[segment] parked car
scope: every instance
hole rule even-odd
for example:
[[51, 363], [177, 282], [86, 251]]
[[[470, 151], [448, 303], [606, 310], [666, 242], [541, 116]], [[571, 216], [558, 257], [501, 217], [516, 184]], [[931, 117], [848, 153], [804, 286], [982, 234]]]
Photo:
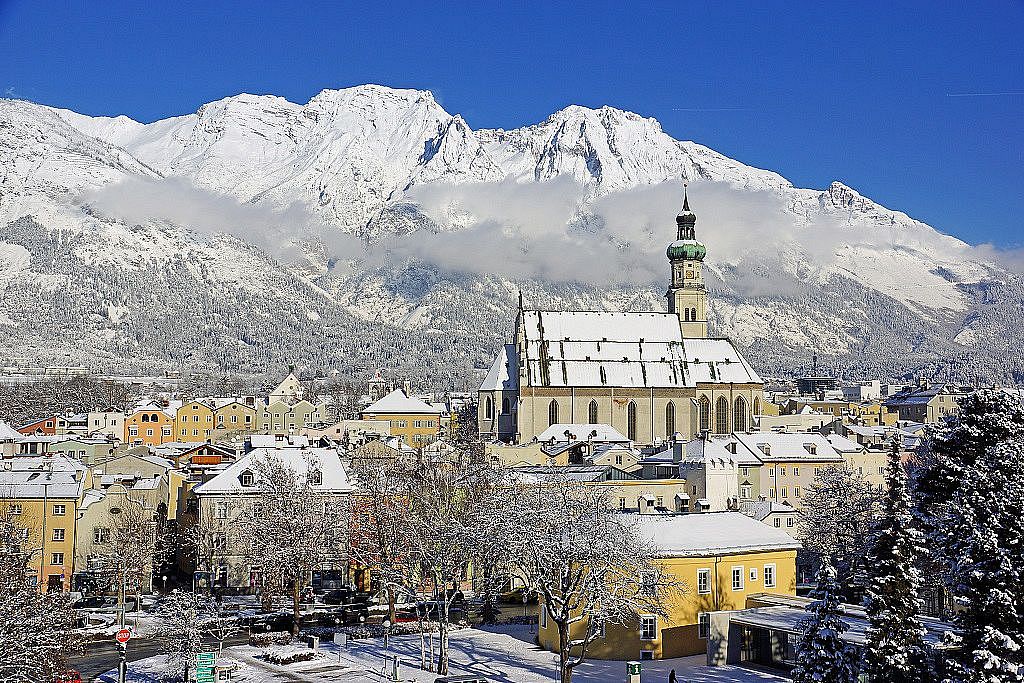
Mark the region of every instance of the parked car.
[[293, 617], [292, 613], [278, 612], [273, 613], [250, 615], [239, 617], [238, 622], [240, 626], [247, 627], [252, 631], [256, 632], [285, 631], [290, 631], [293, 624]]
[[368, 604], [371, 594], [364, 592], [355, 590], [351, 588], [336, 588], [323, 593], [322, 600], [324, 604], [338, 605], [351, 604]]
[[117, 603], [117, 599], [112, 596], [87, 596], [76, 601], [71, 605], [75, 609], [98, 609], [110, 607], [116, 607]]
[[352, 625], [364, 623], [368, 620], [369, 614], [368, 608], [364, 605], [345, 605], [345, 606], [334, 608], [317, 614], [317, 626], [323, 626]]

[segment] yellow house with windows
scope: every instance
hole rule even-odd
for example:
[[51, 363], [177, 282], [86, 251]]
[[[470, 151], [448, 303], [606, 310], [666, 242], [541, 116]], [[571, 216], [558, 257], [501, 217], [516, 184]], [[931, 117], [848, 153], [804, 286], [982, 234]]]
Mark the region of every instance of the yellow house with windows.
[[257, 412], [255, 407], [234, 399], [223, 399], [214, 402], [215, 407], [213, 413], [215, 434], [219, 436], [235, 432], [241, 432], [245, 433], [257, 431]]
[[188, 443], [193, 442], [205, 442], [211, 438], [214, 422], [214, 411], [211, 404], [203, 400], [193, 400], [187, 402], [178, 409], [175, 417], [174, 436], [175, 441]]
[[401, 437], [407, 445], [418, 448], [433, 442], [438, 438], [441, 427], [441, 410], [419, 399], [409, 396], [401, 389], [396, 389], [362, 411], [360, 416], [362, 420], [385, 420], [390, 423], [391, 435]]
[[76, 522], [85, 492], [92, 484], [91, 472], [79, 462], [62, 455], [50, 456], [23, 456], [5, 461], [6, 468], [0, 471], [0, 515], [9, 519], [23, 531], [24, 546], [31, 554], [29, 568], [41, 590], [69, 590], [75, 569]]
[[[587, 657], [595, 659], [624, 660], [673, 658], [706, 653], [710, 612], [745, 608], [748, 596], [763, 593], [796, 596], [796, 554], [801, 545], [782, 530], [769, 527], [736, 511], [682, 514], [634, 514], [639, 533], [653, 543], [668, 574], [684, 584], [685, 590], [666, 604], [667, 616], [641, 615], [638, 622], [621, 625], [606, 625], [599, 637], [588, 646]], [[538, 637], [541, 647], [554, 652], [559, 646], [557, 628], [547, 616], [542, 602], [540, 611]], [[574, 625], [573, 639], [580, 638], [591, 626], [586, 619]]]

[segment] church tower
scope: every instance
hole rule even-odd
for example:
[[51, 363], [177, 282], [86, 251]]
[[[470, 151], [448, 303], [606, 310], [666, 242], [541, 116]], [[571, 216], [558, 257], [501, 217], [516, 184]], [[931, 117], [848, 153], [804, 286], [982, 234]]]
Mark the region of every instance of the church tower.
[[668, 246], [667, 255], [671, 265], [671, 283], [667, 295], [669, 312], [676, 313], [679, 319], [683, 338], [707, 338], [707, 326], [706, 291], [702, 275], [703, 260], [706, 254], [706, 247], [696, 239], [695, 232], [696, 216], [690, 211], [684, 183], [684, 200], [681, 213], [677, 217], [677, 239]]

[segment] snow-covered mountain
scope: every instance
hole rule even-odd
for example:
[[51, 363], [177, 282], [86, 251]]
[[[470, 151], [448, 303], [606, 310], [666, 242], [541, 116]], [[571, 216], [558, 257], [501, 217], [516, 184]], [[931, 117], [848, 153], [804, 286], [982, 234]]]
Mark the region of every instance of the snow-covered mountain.
[[[274, 96], [240, 95], [209, 103], [194, 113], [144, 125], [125, 117], [91, 117], [21, 101], [0, 99], [0, 329], [12, 339], [0, 362], [80, 362], [99, 367], [201, 367], [231, 371], [259, 371], [268, 364], [289, 362], [362, 374], [380, 365], [458, 385], [480, 367], [506, 333], [518, 288], [536, 305], [647, 309], [662, 306], [659, 269], [666, 271], [662, 246], [672, 239], [678, 179], [692, 182], [700, 235], [709, 248], [713, 330], [735, 338], [768, 373], [796, 370], [815, 352], [850, 372], [898, 376], [918, 372], [1004, 380], [1024, 378], [1024, 354], [1011, 321], [1019, 320], [1022, 288], [1017, 276], [981, 258], [969, 246], [899, 212], [886, 209], [837, 181], [825, 190], [798, 189], [777, 173], [750, 167], [696, 143], [672, 139], [655, 120], [616, 109], [569, 106], [536, 125], [514, 130], [475, 130], [460, 116], [447, 113], [429, 92], [362, 86], [322, 92], [302, 106]], [[510, 239], [537, 246], [514, 269], [488, 255], [494, 240]], [[641, 263], [640, 275], [621, 278], [622, 264]]]

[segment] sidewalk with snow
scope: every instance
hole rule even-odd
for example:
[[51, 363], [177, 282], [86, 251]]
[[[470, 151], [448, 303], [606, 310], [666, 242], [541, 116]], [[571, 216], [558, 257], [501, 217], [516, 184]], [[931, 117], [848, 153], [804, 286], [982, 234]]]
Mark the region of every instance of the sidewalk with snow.
[[[345, 649], [330, 642], [321, 642], [321, 656], [314, 660], [282, 666], [270, 664], [258, 658], [264, 649], [246, 645], [227, 648], [222, 658], [236, 662], [239, 668], [232, 676], [232, 683], [274, 683], [285, 681], [348, 683], [385, 681], [386, 655], [398, 655], [401, 662], [400, 679], [407, 682], [432, 683], [439, 675], [418, 669], [420, 654], [420, 636], [391, 637], [386, 654], [381, 640], [352, 640]], [[450, 642], [451, 653], [449, 676], [478, 675], [494, 683], [549, 683], [557, 680], [556, 657], [534, 645], [528, 626], [507, 626], [484, 629], [465, 629], [452, 632]], [[732, 666], [707, 667], [703, 655], [678, 659], [643, 662], [643, 683], [665, 683], [671, 670], [675, 669], [679, 683], [777, 683], [789, 680], [779, 676]], [[573, 679], [579, 683], [622, 683], [625, 679], [625, 663], [616, 661], [591, 661], [578, 666]], [[158, 683], [167, 672], [165, 657], [154, 657], [130, 665], [129, 683]], [[116, 672], [109, 672], [98, 680], [107, 683], [116, 682]]]

